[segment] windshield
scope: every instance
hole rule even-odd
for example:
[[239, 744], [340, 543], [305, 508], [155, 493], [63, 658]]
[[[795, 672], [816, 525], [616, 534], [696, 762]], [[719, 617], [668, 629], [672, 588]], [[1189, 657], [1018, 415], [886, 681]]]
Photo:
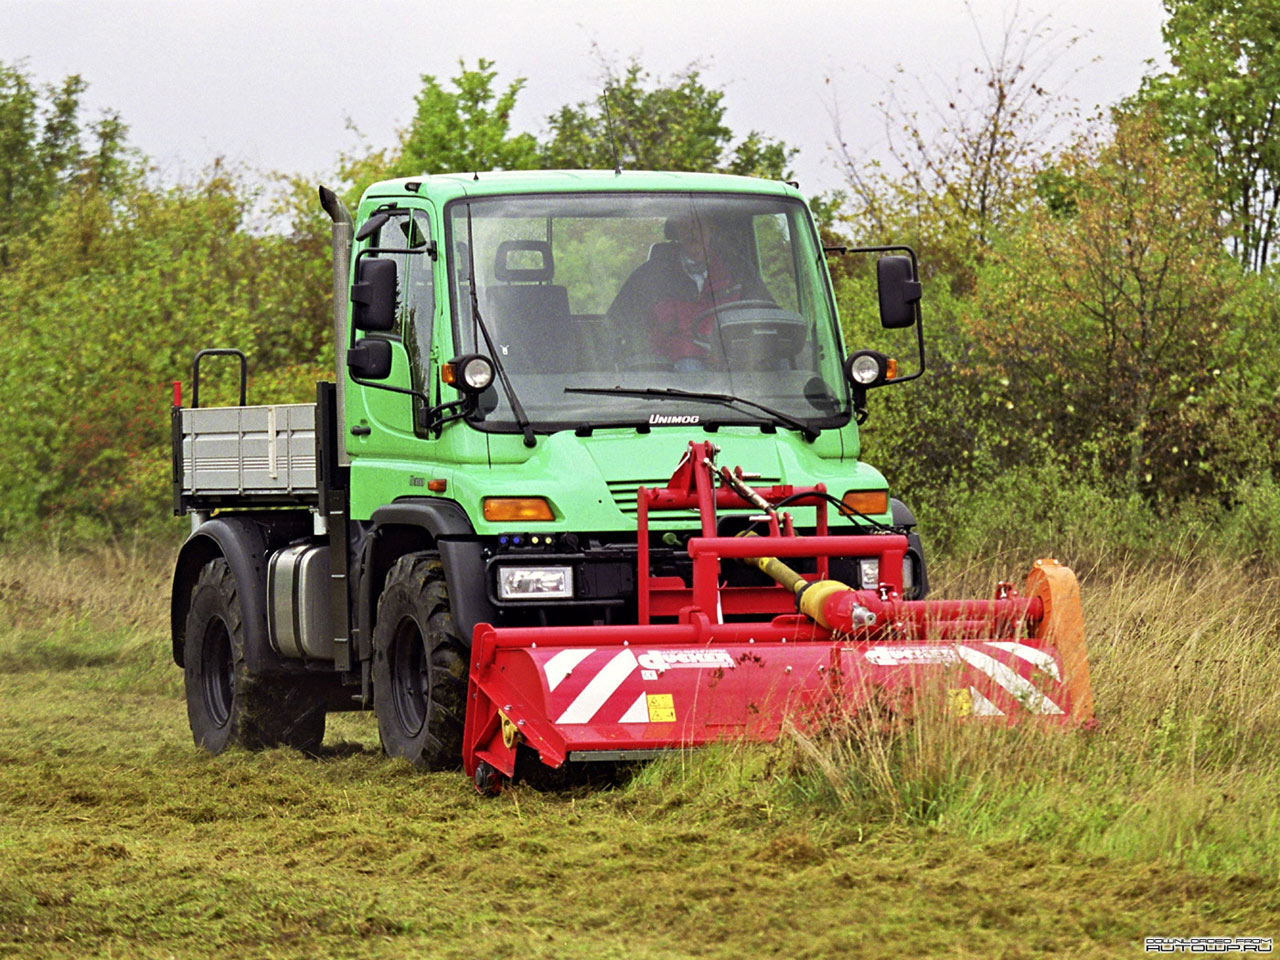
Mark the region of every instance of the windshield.
[[[647, 390], [669, 388], [739, 397], [815, 427], [837, 426], [849, 417], [834, 317], [819, 248], [804, 206], [797, 201], [756, 195], [619, 193], [487, 198], [454, 202], [447, 213], [457, 353], [490, 353], [472, 314], [472, 269], [480, 314], [514, 390], [536, 429], [637, 424], [780, 422], [759, 409], [687, 398], [567, 392], [565, 388]], [[486, 429], [517, 430], [508, 396], [495, 384], [477, 414]]]

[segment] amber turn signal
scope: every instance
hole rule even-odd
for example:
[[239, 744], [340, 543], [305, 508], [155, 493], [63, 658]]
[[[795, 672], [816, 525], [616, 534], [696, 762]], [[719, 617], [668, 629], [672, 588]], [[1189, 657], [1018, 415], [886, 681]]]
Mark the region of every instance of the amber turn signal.
[[446, 384], [451, 385], [455, 384], [456, 380], [456, 369], [453, 363], [443, 363], [440, 368], [440, 373], [441, 381]]
[[848, 511], [854, 511], [867, 515], [878, 515], [888, 512], [888, 495], [886, 490], [874, 490], [872, 491], [849, 491], [844, 494], [841, 502]]
[[494, 522], [509, 521], [553, 521], [555, 518], [549, 505], [544, 498], [490, 497], [483, 500], [483, 514], [486, 521]]

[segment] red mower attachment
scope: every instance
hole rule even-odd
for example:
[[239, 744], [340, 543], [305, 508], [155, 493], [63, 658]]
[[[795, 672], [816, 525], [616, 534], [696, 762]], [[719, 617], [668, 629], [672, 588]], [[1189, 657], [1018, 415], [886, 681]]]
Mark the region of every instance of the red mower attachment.
[[[950, 712], [1013, 724], [1027, 715], [1058, 723], [1091, 721], [1092, 701], [1078, 585], [1071, 570], [1049, 559], [1036, 561], [1022, 596], [1011, 583], [1001, 583], [990, 600], [916, 601], [901, 599], [906, 536], [891, 530], [830, 536], [827, 524], [828, 493], [823, 486], [750, 488], [738, 472], [714, 465], [715, 445], [693, 442], [665, 488], [638, 490], [638, 623], [632, 625], [514, 628], [477, 624], [473, 637], [463, 755], [465, 769], [486, 793], [514, 774], [517, 748], [523, 744], [552, 769], [570, 761], [643, 759], [666, 750], [730, 739], [773, 740], [786, 720], [805, 730], [886, 701], [906, 710], [919, 689], [945, 689]], [[650, 574], [649, 511], [694, 508], [700, 511], [701, 535], [688, 539], [692, 581]], [[828, 578], [828, 557], [877, 555], [882, 579], [876, 589], [856, 589]], [[758, 509], [767, 517], [768, 535], [717, 537], [716, 509]], [[772, 577], [774, 586], [722, 586], [722, 562], [747, 562]], [[778, 514], [781, 503], [815, 509], [814, 535], [797, 535], [790, 513]], [[814, 573], [797, 573], [782, 558], [810, 558]]]

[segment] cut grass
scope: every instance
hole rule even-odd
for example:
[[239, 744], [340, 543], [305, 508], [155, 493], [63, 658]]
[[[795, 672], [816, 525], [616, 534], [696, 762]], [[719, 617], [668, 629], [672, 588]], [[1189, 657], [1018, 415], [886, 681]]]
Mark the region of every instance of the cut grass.
[[[1231, 582], [1229, 572], [1143, 581], [1135, 574], [1085, 590], [1100, 724], [1087, 736], [920, 721], [880, 744], [881, 776], [872, 778], [872, 743], [843, 738], [715, 749], [668, 758], [612, 789], [541, 794], [523, 787], [484, 801], [460, 773], [422, 775], [377, 753], [376, 727], [368, 715], [331, 715], [325, 755], [316, 761], [286, 750], [209, 757], [196, 750], [186, 728], [180, 672], [168, 658], [165, 560], [106, 556], [0, 564], [0, 954], [28, 956], [311, 956], [564, 957], [1133, 956], [1145, 935], [1274, 935], [1280, 925], [1276, 864], [1275, 669], [1264, 653], [1276, 637], [1272, 598]], [[1181, 666], [1192, 651], [1172, 633], [1197, 608], [1196, 658], [1211, 664], [1194, 677]], [[1246, 675], [1272, 684], [1249, 695], [1224, 699]]]

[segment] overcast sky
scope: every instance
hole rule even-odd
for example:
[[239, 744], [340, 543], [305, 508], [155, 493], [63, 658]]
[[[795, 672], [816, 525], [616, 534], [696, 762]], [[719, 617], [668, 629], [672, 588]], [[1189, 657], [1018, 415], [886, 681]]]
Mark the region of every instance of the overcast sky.
[[[195, 172], [219, 155], [257, 169], [330, 176], [340, 153], [361, 147], [350, 121], [373, 147], [389, 146], [411, 116], [422, 73], [453, 77], [460, 59], [492, 58], [503, 84], [521, 75], [528, 81], [512, 119], [516, 128], [542, 135], [546, 117], [561, 105], [595, 97], [603, 72], [598, 52], [619, 65], [634, 55], [653, 73], [664, 78], [698, 60], [709, 85], [726, 90], [727, 123], [739, 136], [752, 128], [802, 148], [794, 166], [807, 193], [841, 185], [832, 160], [832, 109], [838, 104], [845, 140], [872, 153], [883, 148], [884, 134], [872, 107], [901, 65], [906, 79], [943, 83], [970, 69], [981, 58], [977, 31], [962, 0], [915, 0], [909, 3], [862, 0], [717, 0], [597, 0], [587, 3], [552, 0], [325, 0], [0, 0], [0, 62], [26, 61], [28, 70], [44, 83], [78, 72], [88, 81], [87, 106], [119, 110], [133, 139], [169, 179]], [[1024, 23], [1047, 11], [1061, 37], [1082, 37], [1063, 59], [1061, 73], [1076, 70], [1066, 89], [1086, 108], [1109, 105], [1135, 89], [1149, 59], [1162, 60], [1160, 0], [1064, 0], [1036, 5], [1023, 1]], [[973, 0], [974, 15], [988, 44], [996, 44], [1014, 4], [998, 0]]]

